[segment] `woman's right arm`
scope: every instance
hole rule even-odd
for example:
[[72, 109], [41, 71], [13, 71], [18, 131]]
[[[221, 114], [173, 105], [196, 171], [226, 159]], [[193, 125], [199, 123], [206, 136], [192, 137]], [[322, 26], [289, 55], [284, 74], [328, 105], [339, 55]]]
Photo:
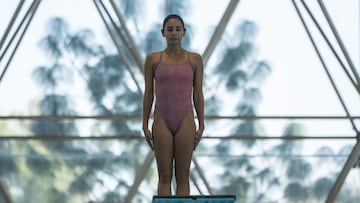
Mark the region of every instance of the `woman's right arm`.
[[148, 124], [152, 106], [154, 97], [153, 78], [153, 53], [152, 55], [151, 53], [147, 55], [145, 62], [144, 68], [144, 72], [145, 88], [143, 98], [143, 124], [142, 128], [144, 132], [146, 138], [148, 142], [152, 139], [151, 133], [148, 127]]

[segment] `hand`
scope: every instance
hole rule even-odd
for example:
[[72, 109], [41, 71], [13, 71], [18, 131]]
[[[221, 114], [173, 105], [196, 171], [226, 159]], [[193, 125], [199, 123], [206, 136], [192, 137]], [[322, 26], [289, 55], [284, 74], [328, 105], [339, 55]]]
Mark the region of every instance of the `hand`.
[[202, 128], [198, 129], [195, 133], [195, 141], [194, 150], [195, 150], [201, 139], [203, 132], [203, 130], [205, 129]]
[[145, 131], [144, 129], [145, 138], [148, 145], [149, 145], [151, 149], [152, 151], [154, 146], [153, 145], [153, 141], [152, 134], [150, 130], [146, 129]]

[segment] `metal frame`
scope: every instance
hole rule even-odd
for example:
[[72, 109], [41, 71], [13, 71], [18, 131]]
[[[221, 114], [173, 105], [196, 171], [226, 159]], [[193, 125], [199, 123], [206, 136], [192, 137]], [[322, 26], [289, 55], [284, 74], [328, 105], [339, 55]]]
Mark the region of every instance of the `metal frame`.
[[5, 203], [13, 203], [13, 202], [7, 189], [7, 188], [4, 183], [0, 180], [0, 200], [3, 200], [4, 202]]
[[[226, 137], [204, 136], [204, 139], [284, 139], [292, 140], [301, 139], [353, 139], [357, 141], [342, 170], [331, 190], [325, 202], [330, 203], [334, 202], [349, 172], [356, 162], [360, 157], [360, 133], [354, 121], [360, 118], [360, 116], [351, 116], [341, 95], [333, 79], [308, 26], [308, 22], [304, 21], [304, 14], [301, 12], [297, 3], [299, 1], [325, 41], [358, 94], [360, 97], [360, 78], [353, 62], [350, 57], [322, 0], [318, 0], [319, 5], [337, 41], [346, 60], [347, 65], [342, 61], [319, 24], [308, 6], [304, 0], [292, 0], [293, 5], [315, 51], [346, 114], [345, 116], [226, 116], [208, 115], [205, 119], [237, 119], [250, 120], [273, 119], [335, 119], [339, 120], [344, 119], [349, 120], [355, 133], [355, 136], [322, 136], [316, 137], [294, 136], [290, 137], [274, 136], [262, 136], [244, 135], [240, 136], [232, 135]], [[143, 93], [141, 89], [130, 64], [129, 60], [125, 55], [120, 47], [125, 44], [127, 49], [140, 72], [143, 74], [142, 64], [143, 60], [140, 54], [139, 49], [134, 42], [130, 33], [126, 26], [125, 20], [120, 12], [117, 8], [113, 0], [109, 0], [111, 8], [115, 12], [116, 20], [112, 17], [108, 9], [102, 0], [92, 0], [116, 47], [119, 55], [137, 86], [138, 92]], [[41, 0], [33, 0], [31, 5], [26, 12], [11, 38], [7, 41], [10, 32], [13, 28], [15, 20], [19, 17], [20, 10], [23, 9], [25, 0], [21, 0], [16, 9], [0, 42], [0, 65], [13, 44], [13, 49], [0, 76], [0, 84], [7, 71], [13, 57], [36, 12]], [[230, 1], [203, 54], [204, 64], [206, 65], [223, 34], [227, 25], [238, 5], [241, 0], [230, 0]], [[141, 116], [135, 115], [88, 116], [80, 115], [75, 116], [0, 116], [0, 119], [9, 120], [39, 120], [92, 119], [139, 120]], [[94, 140], [117, 139], [129, 140], [136, 139], [143, 139], [141, 135], [101, 136], [103, 137], [87, 136], [84, 137], [52, 136], [45, 135], [41, 136], [14, 136], [9, 135], [0, 137], [0, 141], [12, 139], [15, 140], [77, 140], [90, 139]], [[150, 150], [144, 161], [135, 178], [126, 198], [125, 203], [131, 202], [138, 188], [145, 176], [151, 164], [154, 160], [154, 154]], [[195, 155], [192, 160], [196, 170], [206, 187], [208, 194], [213, 194], [212, 190], [199, 164], [198, 164]], [[0, 194], [6, 201], [10, 203], [11, 199], [2, 183], [0, 181]], [[205, 194], [199, 187], [196, 179], [192, 176], [190, 177], [200, 194]]]
[[[320, 6], [325, 17], [332, 31], [335, 36], [340, 47], [352, 71], [352, 76], [347, 70], [344, 63], [340, 58], [338, 54], [333, 47], [329, 40], [304, 0], [300, 0], [303, 6], [321, 34], [344, 71], [353, 85], [359, 96], [360, 96], [360, 85], [358, 73], [355, 69], [351, 59], [348, 54], [347, 50], [344, 46], [340, 37], [322, 0], [318, 0], [319, 6]], [[352, 118], [348, 118], [351, 124], [356, 135], [357, 142], [354, 147], [345, 164], [335, 183], [331, 189], [326, 200], [326, 203], [331, 203], [335, 201], [336, 197], [340, 190], [349, 172], [356, 162], [360, 157], [360, 133]], [[321, 54], [306, 22], [303, 17], [298, 5], [296, 4], [295, 0], [292, 0], [292, 2], [304, 28], [319, 58], [335, 92], [346, 114], [346, 115], [350, 117], [350, 114], [338, 89], [329, 71]], [[353, 78], [353, 77], [355, 77], [355, 82]]]
[[9, 33], [13, 26], [15, 21], [19, 16], [18, 15], [20, 11], [24, 6], [24, 0], [20, 1], [16, 10], [6, 30], [4, 35], [1, 40], [0, 49], [0, 65], [13, 42], [18, 33], [22, 28], [23, 30], [20, 34], [19, 38], [14, 47], [12, 53], [11, 53], [7, 62], [0, 76], [0, 84], [11, 62], [13, 57], [27, 30], [38, 8], [41, 1], [42, 0], [33, 0], [32, 4], [31, 5], [28, 9], [25, 15], [22, 19], [19, 25], [16, 29], [10, 40], [6, 46], [4, 51], [2, 51], [2, 47], [5, 43]]

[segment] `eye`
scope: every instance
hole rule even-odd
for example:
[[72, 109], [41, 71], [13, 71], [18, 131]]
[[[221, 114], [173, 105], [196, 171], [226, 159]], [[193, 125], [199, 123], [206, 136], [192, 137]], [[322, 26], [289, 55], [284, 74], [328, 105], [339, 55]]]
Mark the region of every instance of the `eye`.
[[167, 31], [171, 32], [172, 30], [173, 32], [173, 28], [171, 27], [167, 27]]
[[178, 32], [182, 31], [182, 28], [176, 28], [177, 33]]

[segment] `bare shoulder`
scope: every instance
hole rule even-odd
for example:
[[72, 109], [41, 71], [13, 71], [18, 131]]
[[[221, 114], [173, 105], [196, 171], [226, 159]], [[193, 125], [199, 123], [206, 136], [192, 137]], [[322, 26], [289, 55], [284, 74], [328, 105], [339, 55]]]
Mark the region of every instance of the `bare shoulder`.
[[190, 53], [190, 57], [195, 61], [200, 60], [202, 60], [202, 56], [198, 53], [194, 52], [188, 52]]
[[203, 63], [202, 56], [198, 53], [194, 52], [190, 52], [190, 60], [193, 65], [197, 68], [203, 68]]
[[151, 64], [155, 64], [157, 61], [158, 63], [158, 61], [160, 57], [160, 53], [162, 52], [152, 52], [148, 53], [146, 57], [146, 61]]

